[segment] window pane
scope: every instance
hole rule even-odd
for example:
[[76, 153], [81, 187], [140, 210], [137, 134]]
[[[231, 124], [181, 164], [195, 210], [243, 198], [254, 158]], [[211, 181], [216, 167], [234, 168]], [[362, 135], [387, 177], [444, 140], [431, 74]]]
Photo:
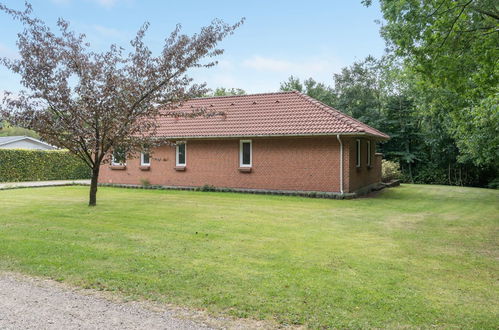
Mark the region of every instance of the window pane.
[[357, 140], [356, 143], [356, 166], [360, 166], [360, 140]]
[[150, 162], [150, 158], [149, 153], [143, 153], [143, 163], [145, 164], [149, 164]]
[[124, 164], [126, 160], [126, 154], [123, 149], [119, 148], [117, 148], [113, 153], [113, 162], [116, 164]]
[[371, 162], [371, 145], [370, 141], [367, 141], [367, 149], [366, 147], [367, 151], [366, 150], [367, 154], [367, 165], [372, 165], [370, 164]]
[[185, 164], [185, 144], [183, 143], [178, 145], [178, 163], [181, 164]]
[[250, 165], [251, 163], [251, 144], [248, 142], [243, 142], [242, 147], [242, 164], [246, 165]]

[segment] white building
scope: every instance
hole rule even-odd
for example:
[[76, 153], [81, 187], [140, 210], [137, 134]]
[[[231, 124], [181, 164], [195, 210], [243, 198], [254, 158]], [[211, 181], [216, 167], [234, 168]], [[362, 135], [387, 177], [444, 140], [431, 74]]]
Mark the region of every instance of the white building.
[[37, 139], [25, 136], [8, 136], [6, 137], [0, 137], [0, 149], [26, 149], [49, 150], [53, 150], [57, 149], [57, 148], [44, 142]]

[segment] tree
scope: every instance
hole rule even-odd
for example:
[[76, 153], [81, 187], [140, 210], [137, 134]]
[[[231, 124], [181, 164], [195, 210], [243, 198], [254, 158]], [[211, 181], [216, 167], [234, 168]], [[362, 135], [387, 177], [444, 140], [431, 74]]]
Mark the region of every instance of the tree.
[[383, 98], [387, 96], [388, 92], [385, 88], [387, 77], [388, 66], [383, 65], [386, 59], [379, 60], [369, 56], [362, 61], [353, 63], [351, 66], [343, 68], [339, 74], [334, 74], [334, 90], [337, 96], [337, 107], [348, 114], [375, 127], [379, 127], [378, 123], [381, 117], [385, 100]]
[[421, 161], [424, 156], [422, 150], [424, 147], [424, 141], [421, 132], [420, 123], [420, 119], [413, 105], [413, 102], [406, 94], [402, 93], [398, 95], [388, 96], [383, 107], [383, 113], [378, 123], [378, 128], [384, 132], [390, 135], [390, 140], [381, 146], [381, 150], [387, 158], [398, 161], [401, 165], [402, 169], [408, 178], [410, 182], [414, 182], [414, 175], [413, 166], [415, 162]]
[[219, 87], [215, 89], [215, 91], [210, 95], [213, 96], [224, 96], [241, 95], [245, 95], [246, 93], [246, 91], [242, 89], [238, 88], [229, 88]]
[[304, 87], [299, 78], [295, 78], [292, 74], [288, 79], [287, 81], [281, 83], [280, 86], [280, 90], [283, 91], [291, 91], [295, 90], [300, 92], [304, 92]]
[[213, 115], [205, 109], [195, 109], [189, 113], [177, 111], [178, 107], [190, 97], [205, 94], [207, 90], [204, 84], [193, 84], [192, 78], [186, 75], [187, 69], [195, 67], [211, 67], [217, 63], [213, 61], [201, 61], [219, 55], [224, 51], [215, 47], [223, 38], [232, 33], [244, 20], [230, 26], [220, 20], [216, 20], [192, 36], [183, 35], [179, 24], [167, 39], [160, 54], [155, 57], [143, 41], [150, 24], [146, 23], [138, 30], [136, 37], [130, 42], [132, 49], [125, 55], [125, 50], [113, 44], [106, 53], [91, 51], [84, 35], [70, 31], [68, 22], [62, 19], [57, 20], [58, 33], [54, 32], [41, 20], [32, 16], [32, 6], [28, 2], [24, 11], [17, 11], [0, 3], [0, 10], [22, 23], [24, 29], [18, 36], [19, 59], [2, 59], [0, 63], [21, 76], [21, 83], [27, 89], [14, 96], [5, 94], [3, 112], [9, 122], [22, 127], [36, 130], [46, 142], [67, 149], [83, 160], [92, 170], [89, 205], [95, 206], [100, 165], [109, 160], [111, 151], [121, 150], [131, 156], [142, 148], [150, 147], [162, 141], [154, 136], [157, 128], [156, 119], [160, 116], [188, 116]]
[[380, 146], [380, 150], [387, 159], [399, 162], [402, 170], [410, 182], [414, 181], [413, 166], [423, 158], [424, 141], [422, 137], [420, 124], [421, 119], [414, 106], [414, 101], [411, 96], [410, 84], [403, 66], [392, 56], [386, 55], [380, 59], [369, 56], [363, 60], [355, 63], [348, 67], [343, 68], [339, 74], [334, 74], [335, 90], [337, 97], [337, 107], [354, 117], [390, 135], [391, 139]]
[[27, 129], [10, 125], [8, 122], [4, 121], [5, 122], [0, 122], [0, 137], [5, 136], [27, 136], [32, 137], [37, 139], [40, 138], [38, 134], [34, 131]]
[[[456, 141], [460, 154], [458, 160], [462, 162], [470, 161], [479, 166], [495, 166], [499, 160], [499, 146], [497, 138], [499, 130], [497, 99], [499, 91], [499, 67], [496, 62], [499, 57], [499, 8], [496, 0], [457, 0], [453, 1], [431, 0], [426, 1], [390, 0], [380, 0], [382, 13], [386, 22], [380, 30], [393, 53], [404, 59], [406, 65], [418, 82], [417, 87], [425, 97], [417, 105], [422, 112], [437, 116], [448, 117], [448, 132]], [[372, 0], [363, 0], [364, 4], [370, 5]]]
[[280, 91], [289, 91], [296, 90], [316, 99], [332, 107], [336, 102], [336, 96], [332, 88], [316, 81], [312, 78], [309, 78], [302, 83], [299, 78], [295, 78], [294, 76], [290, 76], [287, 81], [280, 83]]

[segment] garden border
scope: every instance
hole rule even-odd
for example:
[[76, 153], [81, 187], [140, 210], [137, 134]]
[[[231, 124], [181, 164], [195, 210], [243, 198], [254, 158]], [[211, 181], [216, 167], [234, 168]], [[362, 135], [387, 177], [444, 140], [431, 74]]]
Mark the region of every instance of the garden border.
[[368, 186], [357, 192], [351, 193], [324, 192], [318, 191], [306, 191], [284, 190], [255, 189], [241, 188], [235, 188], [217, 187], [209, 185], [199, 186], [201, 187], [189, 186], [177, 186], [155, 185], [145, 185], [123, 184], [101, 183], [99, 187], [113, 187], [131, 189], [167, 190], [180, 190], [193, 191], [216, 192], [227, 192], [253, 194], [272, 195], [305, 197], [312, 198], [335, 199], [353, 199], [367, 194], [371, 192], [381, 190], [389, 186], [384, 183], [376, 183]]
[[[376, 183], [363, 188], [357, 192], [351, 193], [324, 192], [318, 191], [305, 191], [283, 190], [252, 189], [242, 188], [235, 188], [217, 187], [209, 185], [199, 186], [201, 187], [189, 186], [177, 186], [155, 185], [114, 184], [110, 183], [100, 183], [98, 187], [109, 187], [131, 189], [160, 190], [198, 191], [207, 192], [225, 192], [269, 195], [305, 197], [310, 198], [335, 199], [352, 199], [360, 197], [374, 191], [378, 191], [388, 187], [395, 186], [391, 183]], [[54, 187], [67, 186], [89, 186], [89, 183], [83, 183], [73, 182], [75, 183], [52, 184], [28, 186], [12, 186], [0, 187], [0, 191], [5, 190], [32, 188]]]

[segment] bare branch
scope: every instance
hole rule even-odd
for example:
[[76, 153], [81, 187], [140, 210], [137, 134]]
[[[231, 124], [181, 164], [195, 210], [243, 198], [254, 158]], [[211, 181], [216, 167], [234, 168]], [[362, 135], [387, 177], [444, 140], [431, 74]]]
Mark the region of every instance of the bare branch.
[[[192, 68], [214, 66], [216, 61], [202, 64], [202, 60], [222, 54], [223, 50], [216, 48], [217, 44], [243, 23], [244, 19], [233, 25], [229, 25], [220, 20], [215, 20], [196, 34], [189, 36], [181, 34], [180, 24], [166, 39], [162, 52], [156, 56], [143, 42], [149, 25], [145, 23], [131, 42], [132, 51], [127, 54], [114, 44], [106, 52], [98, 53], [90, 50], [85, 35], [70, 31], [69, 22], [62, 19], [57, 20], [58, 31], [54, 32], [41, 20], [32, 16], [32, 6], [27, 2], [23, 11], [11, 9], [0, 3], [0, 10], [21, 23], [25, 28], [18, 36], [19, 59], [0, 59], [1, 64], [20, 76], [26, 90], [15, 96], [8, 94], [4, 97], [2, 109], [13, 124], [32, 129], [38, 132], [43, 139], [54, 145], [65, 148], [79, 157], [90, 167], [96, 177], [104, 157], [114, 148], [122, 147], [131, 152], [139, 150], [145, 144], [152, 146], [161, 142], [154, 136], [158, 125], [154, 119], [161, 115], [182, 116], [211, 116], [216, 111], [208, 112], [203, 109], [190, 113], [175, 113], [175, 109], [193, 95], [207, 92], [205, 84], [197, 85], [185, 74]], [[92, 186], [97, 183], [97, 178], [92, 178]]]

